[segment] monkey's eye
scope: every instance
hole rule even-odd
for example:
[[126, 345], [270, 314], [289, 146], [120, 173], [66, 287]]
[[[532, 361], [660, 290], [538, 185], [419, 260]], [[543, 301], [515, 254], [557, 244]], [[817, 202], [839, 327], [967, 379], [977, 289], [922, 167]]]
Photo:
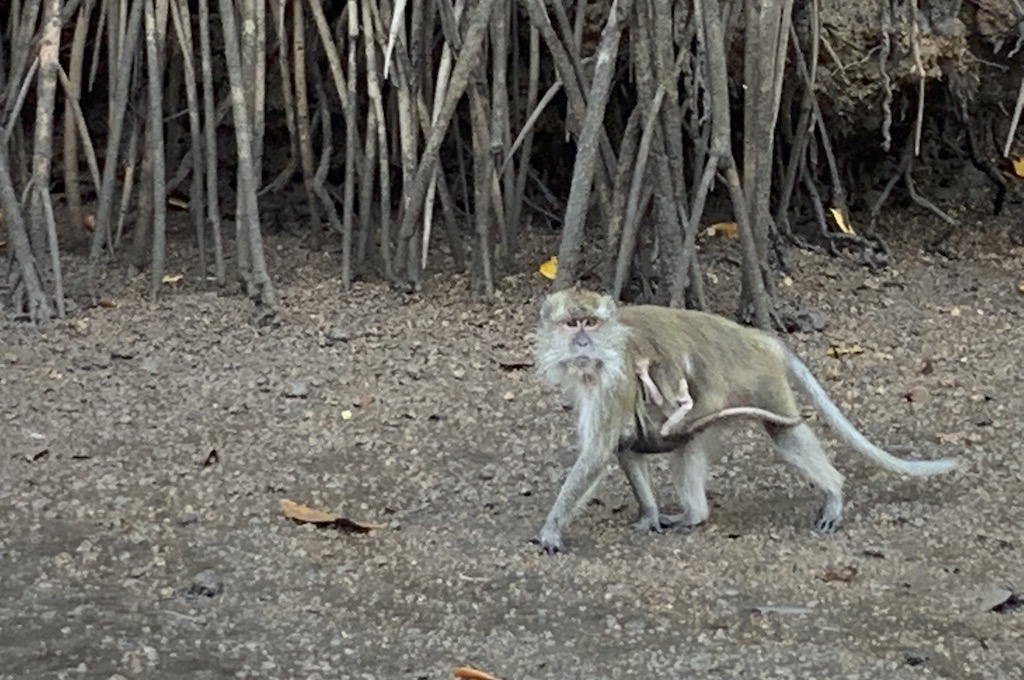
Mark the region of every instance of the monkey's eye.
[[592, 328], [597, 326], [599, 322], [597, 318], [593, 317], [587, 317], [581, 320], [581, 325], [587, 328]]

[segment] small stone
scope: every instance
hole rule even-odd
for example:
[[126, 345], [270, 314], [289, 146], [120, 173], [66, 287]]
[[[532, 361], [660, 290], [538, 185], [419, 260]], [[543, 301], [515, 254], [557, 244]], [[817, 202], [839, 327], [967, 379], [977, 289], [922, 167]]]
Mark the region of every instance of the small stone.
[[211, 570], [204, 570], [195, 576], [186, 594], [186, 599], [194, 600], [201, 597], [212, 598], [222, 593], [224, 589], [224, 584]]
[[909, 402], [920, 403], [927, 401], [930, 395], [929, 391], [924, 385], [914, 385], [906, 393], [905, 397]]
[[324, 335], [327, 344], [331, 345], [339, 343], [346, 343], [350, 341], [350, 334], [347, 330], [337, 326], [333, 326], [327, 330]]
[[905, 656], [905, 661], [908, 666], [918, 666], [923, 664], [929, 659], [929, 655], [925, 652], [918, 650], [911, 651], [908, 651]]
[[291, 398], [307, 398], [309, 394], [309, 386], [305, 381], [299, 380], [289, 380], [284, 391], [284, 396]]

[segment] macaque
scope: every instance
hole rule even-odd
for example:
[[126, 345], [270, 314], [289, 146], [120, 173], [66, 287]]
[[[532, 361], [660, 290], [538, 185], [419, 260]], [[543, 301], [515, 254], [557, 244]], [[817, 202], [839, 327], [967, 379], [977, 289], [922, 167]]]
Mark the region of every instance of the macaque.
[[[579, 452], [535, 540], [547, 554], [564, 550], [563, 532], [594, 493], [616, 455], [640, 507], [637, 528], [653, 531], [679, 525], [692, 526], [706, 521], [709, 511], [705, 489], [708, 459], [720, 437], [720, 426], [732, 416], [759, 418], [784, 459], [826, 496], [813, 527], [822, 534], [837, 530], [843, 515], [842, 475], [830, 463], [811, 428], [801, 419], [790, 380], [798, 385], [837, 434], [852, 447], [883, 468], [907, 475], [922, 476], [947, 472], [956, 467], [956, 460], [910, 461], [897, 458], [870, 442], [840, 411], [804, 363], [773, 336], [709, 313], [652, 306], [617, 306], [612, 298], [576, 287], [549, 295], [542, 305], [536, 348], [538, 370], [550, 384], [562, 388], [574, 399]], [[682, 512], [678, 515], [661, 515], [652, 489], [646, 453], [672, 452], [672, 475]], [[680, 386], [671, 405], [666, 398], [665, 386]], [[668, 417], [660, 425], [652, 420], [652, 411]]]

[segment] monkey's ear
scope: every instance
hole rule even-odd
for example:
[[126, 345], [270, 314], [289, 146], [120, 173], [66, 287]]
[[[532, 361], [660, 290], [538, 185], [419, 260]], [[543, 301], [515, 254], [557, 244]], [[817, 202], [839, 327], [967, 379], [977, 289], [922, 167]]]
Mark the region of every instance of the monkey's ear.
[[543, 300], [540, 311], [540, 316], [542, 321], [550, 322], [564, 305], [563, 301], [564, 295], [557, 292], [548, 294]]
[[616, 315], [617, 311], [617, 304], [612, 296], [603, 294], [600, 295], [596, 312], [599, 317], [606, 318], [610, 318]]

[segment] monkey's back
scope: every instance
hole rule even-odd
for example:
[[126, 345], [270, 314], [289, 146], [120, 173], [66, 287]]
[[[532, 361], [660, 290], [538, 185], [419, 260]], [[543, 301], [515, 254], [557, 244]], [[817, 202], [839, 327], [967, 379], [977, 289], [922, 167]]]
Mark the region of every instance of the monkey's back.
[[787, 381], [785, 348], [779, 340], [763, 332], [710, 313], [648, 305], [619, 307], [619, 320], [630, 329], [629, 349], [651, 360], [651, 374], [660, 388], [677, 385], [680, 378], [686, 378], [694, 403], [693, 418], [731, 406], [757, 406], [788, 417], [799, 415], [794, 395]]

